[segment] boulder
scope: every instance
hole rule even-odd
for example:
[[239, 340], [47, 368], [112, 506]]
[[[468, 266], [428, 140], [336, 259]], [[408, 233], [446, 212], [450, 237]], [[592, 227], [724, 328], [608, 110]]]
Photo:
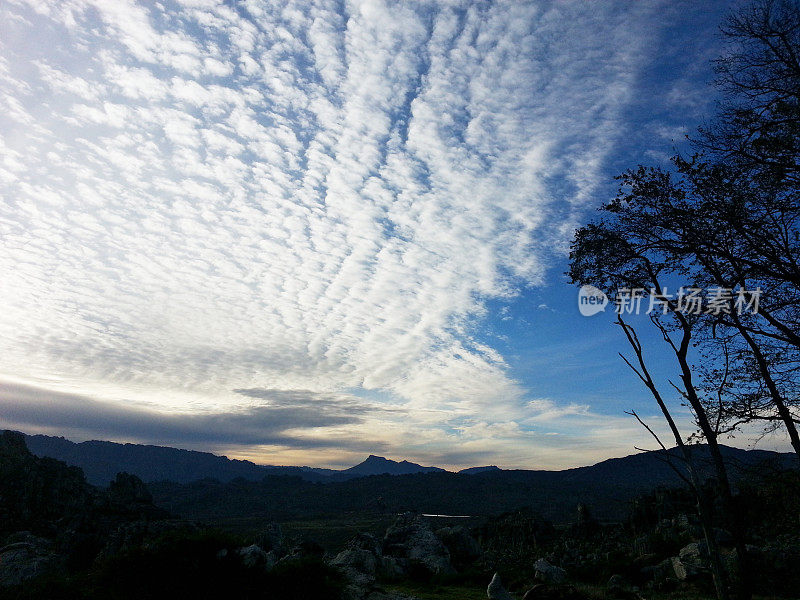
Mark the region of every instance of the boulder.
[[50, 543], [46, 540], [26, 533], [19, 536], [22, 541], [17, 541], [0, 548], [0, 587], [4, 587], [18, 585], [56, 567], [58, 560], [57, 556], [50, 551]]
[[465, 526], [455, 526], [442, 528], [436, 531], [436, 535], [442, 542], [449, 552], [452, 564], [457, 568], [462, 568], [470, 565], [482, 555], [481, 547]]
[[324, 548], [318, 543], [312, 540], [301, 540], [293, 545], [282, 557], [279, 562], [295, 560], [301, 558], [321, 558], [324, 556], [325, 552]]
[[248, 568], [255, 568], [270, 569], [275, 564], [273, 558], [258, 545], [253, 544], [249, 546], [238, 548], [236, 553], [241, 559], [243, 565]]
[[374, 586], [375, 580], [374, 575], [362, 572], [350, 567], [341, 567], [347, 578], [347, 583], [345, 587], [343, 596], [345, 600], [362, 600], [368, 595]]
[[566, 570], [551, 564], [544, 559], [538, 559], [534, 565], [536, 579], [542, 582], [550, 584], [562, 584], [566, 579]]
[[380, 554], [380, 547], [375, 537], [367, 534], [359, 534], [350, 540], [345, 548], [331, 560], [331, 565], [340, 569], [347, 576], [347, 583], [344, 593], [346, 600], [362, 600], [372, 595], [377, 572], [383, 566]]
[[672, 557], [670, 560], [674, 576], [681, 581], [685, 581], [693, 579], [699, 576], [703, 572], [693, 564], [684, 562], [678, 557]]
[[705, 573], [710, 572], [707, 566], [708, 556], [707, 545], [703, 542], [694, 542], [684, 546], [679, 552], [679, 556], [670, 558], [673, 571], [676, 578], [681, 581], [685, 581], [693, 579]]
[[362, 574], [368, 575], [374, 578], [379, 564], [379, 560], [375, 553], [365, 549], [351, 548], [347, 548], [338, 554], [330, 563], [344, 570], [353, 570]]
[[448, 574], [454, 572], [450, 559], [450, 554], [446, 548], [433, 532], [426, 521], [421, 517], [408, 512], [399, 516], [393, 525], [388, 529], [384, 538], [383, 547], [384, 554], [398, 558], [405, 558], [412, 562], [420, 565], [433, 574]]
[[685, 545], [679, 552], [679, 557], [682, 562], [698, 566], [703, 566], [708, 556], [707, 546], [706, 546], [705, 542], [696, 542]]
[[380, 574], [382, 578], [392, 580], [398, 580], [406, 577], [408, 569], [408, 559], [394, 557], [392, 556], [382, 556], [380, 559]]
[[373, 535], [366, 533], [359, 533], [349, 540], [346, 544], [347, 548], [367, 550], [376, 556], [380, 556], [382, 553], [382, 544], [380, 540]]
[[512, 596], [507, 592], [503, 586], [498, 573], [495, 573], [487, 588], [487, 597], [491, 600], [514, 600]]
[[673, 572], [675, 577], [679, 580], [683, 581], [687, 580], [690, 576], [689, 570], [685, 564], [681, 562], [678, 557], [671, 557], [670, 560]]

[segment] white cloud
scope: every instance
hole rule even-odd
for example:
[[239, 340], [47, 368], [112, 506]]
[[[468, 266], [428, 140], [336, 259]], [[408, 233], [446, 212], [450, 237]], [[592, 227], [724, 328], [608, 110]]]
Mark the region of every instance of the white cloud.
[[588, 415], [591, 408], [587, 405], [580, 405], [576, 404], [562, 405], [558, 404], [550, 399], [534, 399], [527, 402], [527, 407], [533, 413], [528, 419], [535, 423], [550, 421], [561, 418], [574, 415]]
[[[0, 187], [0, 270], [5, 273], [0, 300], [0, 334], [6, 375], [110, 399], [146, 398], [168, 410], [239, 403], [233, 388], [254, 388], [336, 394], [352, 388], [387, 391], [404, 407], [407, 431], [424, 426], [427, 441], [441, 440], [449, 418], [481, 418], [489, 433], [519, 420], [526, 409], [526, 391], [512, 379], [499, 352], [470, 338], [470, 326], [485, 310], [485, 300], [513, 295], [519, 285], [540, 282], [553, 248], [563, 247], [571, 211], [584, 205], [614, 144], [622, 109], [631, 92], [647, 41], [632, 34], [656, 5], [642, 2], [622, 11], [607, 5], [588, 11], [582, 2], [485, 4], [348, 2], [343, 15], [337, 2], [244, 2], [236, 11], [219, 3], [194, 1], [148, 7], [120, 0], [15, 2], [0, 9], [16, 38], [49, 36], [44, 52], [24, 44], [1, 46]], [[571, 409], [527, 405], [542, 419]], [[382, 427], [382, 421], [364, 421], [347, 432], [352, 435]]]

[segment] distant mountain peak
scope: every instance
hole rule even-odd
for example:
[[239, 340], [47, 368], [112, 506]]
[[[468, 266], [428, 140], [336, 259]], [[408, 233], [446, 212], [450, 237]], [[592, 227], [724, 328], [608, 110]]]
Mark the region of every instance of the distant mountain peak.
[[485, 472], [490, 471], [500, 471], [501, 469], [494, 465], [487, 466], [481, 466], [466, 468], [457, 472], [463, 474], [472, 474]]
[[363, 462], [359, 464], [344, 470], [343, 473], [362, 476], [386, 474], [395, 475], [400, 475], [426, 472], [445, 471], [437, 467], [427, 467], [404, 460], [399, 462], [372, 454], [370, 454]]

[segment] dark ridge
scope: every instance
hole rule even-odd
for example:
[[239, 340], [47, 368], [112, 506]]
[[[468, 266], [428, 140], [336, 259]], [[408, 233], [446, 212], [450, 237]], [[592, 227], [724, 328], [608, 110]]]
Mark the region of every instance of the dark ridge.
[[460, 474], [473, 474], [490, 471], [500, 471], [501, 469], [493, 464], [489, 466], [481, 466], [466, 468], [457, 472]]

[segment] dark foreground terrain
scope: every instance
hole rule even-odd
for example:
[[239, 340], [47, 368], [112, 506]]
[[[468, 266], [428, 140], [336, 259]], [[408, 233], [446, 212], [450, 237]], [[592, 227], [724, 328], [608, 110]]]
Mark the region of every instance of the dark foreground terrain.
[[[55, 458], [82, 469], [90, 483], [101, 488], [110, 484], [120, 471], [135, 475], [147, 484], [156, 504], [184, 517], [222, 522], [251, 523], [294, 520], [327, 519], [336, 515], [387, 516], [409, 511], [455, 515], [490, 516], [525, 507], [556, 523], [570, 523], [577, 503], [591, 505], [594, 516], [603, 521], [621, 521], [627, 517], [631, 500], [660, 486], [674, 486], [681, 483], [667, 460], [667, 452], [655, 451], [607, 460], [591, 466], [557, 471], [531, 470], [501, 470], [496, 467], [471, 468], [459, 473], [371, 456], [359, 465], [341, 470], [294, 467], [264, 466], [202, 452], [154, 446], [96, 441], [77, 443], [53, 436], [25, 435], [25, 443], [35, 456]], [[783, 470], [795, 465], [796, 455], [721, 447], [734, 478], [746, 478], [756, 469]], [[712, 472], [705, 444], [693, 447], [700, 467]]]
[[[704, 598], [713, 596], [705, 544], [695, 518], [693, 497], [677, 486], [658, 485], [645, 492], [618, 483], [653, 457], [642, 455], [558, 474], [485, 471], [473, 474], [432, 472], [398, 476], [380, 475], [324, 484], [286, 476], [268, 476], [259, 481], [245, 480], [145, 484], [135, 475], [120, 472], [107, 487], [90, 486], [80, 468], [29, 453], [21, 433], [0, 433], [0, 598], [63, 599], [220, 598], [365, 600], [515, 598], [629, 599], [642, 598]], [[800, 583], [796, 567], [800, 562], [800, 476], [775, 457], [730, 454], [728, 460], [739, 461], [738, 502], [748, 524], [747, 572], [730, 575], [749, 578], [756, 597], [796, 598]], [[717, 523], [715, 535], [732, 570], [736, 551], [725, 523]], [[595, 504], [619, 519], [596, 518]], [[714, 482], [705, 487], [710, 501], [715, 498]], [[428, 515], [465, 513], [468, 519]]]

